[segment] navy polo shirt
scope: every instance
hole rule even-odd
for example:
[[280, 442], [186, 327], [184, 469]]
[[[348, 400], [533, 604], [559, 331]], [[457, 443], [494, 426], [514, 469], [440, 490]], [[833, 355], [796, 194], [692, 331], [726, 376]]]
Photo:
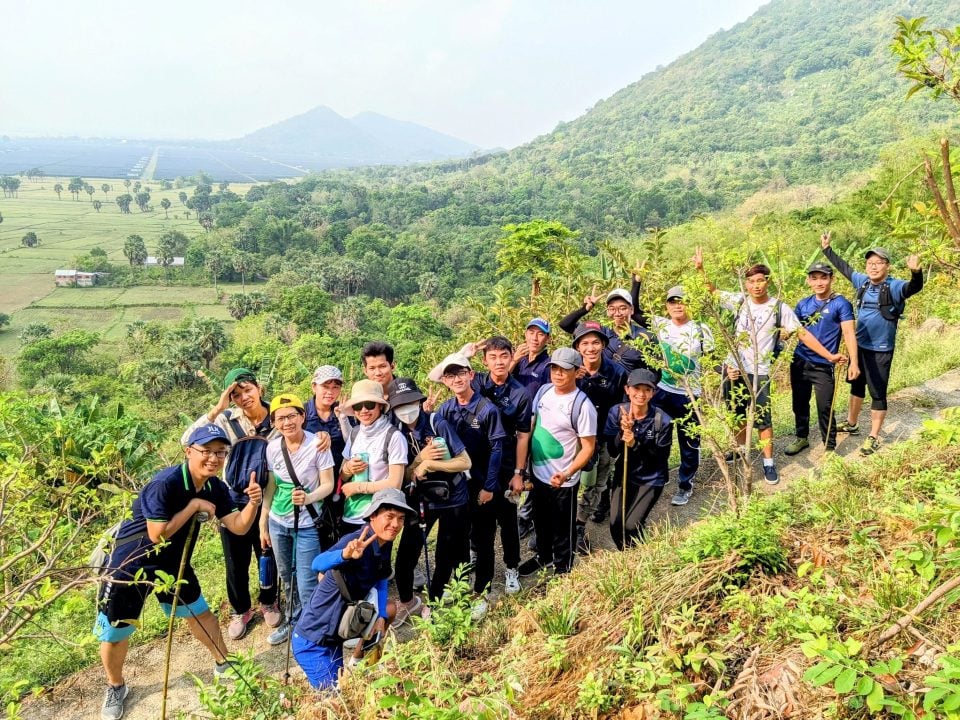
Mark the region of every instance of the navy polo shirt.
[[[232, 500], [225, 484], [215, 477], [209, 479], [201, 489], [197, 491], [187, 469], [187, 464], [183, 463], [160, 471], [141, 490], [132, 507], [132, 517], [123, 522], [117, 534], [118, 541], [142, 533], [142, 538], [117, 547], [107, 564], [112, 567], [160, 569], [176, 574], [192, 523], [187, 523], [173, 535], [161, 550], [146, 535], [148, 521], [167, 522], [189, 505], [193, 498], [201, 498], [214, 504], [218, 519], [237, 511], [236, 505]], [[200, 527], [199, 523], [195, 525], [191, 544], [191, 556]]]
[[525, 388], [531, 401], [531, 403], [541, 386], [550, 382], [549, 354], [545, 348], [530, 362], [527, 356], [522, 357], [512, 372], [514, 378]]
[[[481, 484], [484, 490], [495, 492], [500, 489], [499, 476], [503, 450], [503, 441], [507, 436], [502, 424], [500, 414], [495, 404], [475, 391], [470, 402], [461, 406], [455, 396], [444, 402], [438, 410], [439, 414], [449, 422], [464, 444], [471, 459], [471, 479], [474, 485]], [[480, 411], [481, 398], [483, 407]]]
[[525, 389], [516, 379], [508, 375], [505, 384], [497, 385], [491, 378], [489, 373], [476, 373], [471, 384], [475, 393], [479, 393], [494, 403], [498, 408], [506, 437], [503, 443], [503, 455], [501, 463], [501, 476], [509, 479], [513, 474], [516, 456], [517, 433], [531, 433], [532, 401]]
[[[429, 413], [421, 412], [413, 428], [402, 423], [401, 429], [408, 441], [408, 456], [411, 464], [429, 439], [438, 436], [444, 438], [451, 457], [455, 457], [465, 451], [466, 447], [449, 422], [438, 413], [433, 413], [433, 424]], [[431, 509], [441, 509], [464, 506], [468, 500], [467, 483], [462, 479], [453, 485], [449, 501], [442, 503], [426, 502], [426, 506]], [[443, 479], [452, 481], [456, 474], [436, 471], [428, 474], [431, 479]]]
[[628, 375], [622, 366], [610, 360], [604, 354], [601, 358], [600, 366], [595, 374], [578, 378], [576, 384], [588, 397], [596, 408], [598, 420], [606, 417], [611, 407], [621, 402], [624, 397], [624, 388]]
[[[818, 300], [814, 294], [798, 302], [795, 308], [795, 314], [808, 331], [831, 353], [837, 353], [842, 338], [841, 323], [854, 320], [853, 306], [844, 296], [836, 295], [825, 302]], [[802, 343], [799, 343], [794, 354], [795, 358], [811, 363], [832, 367], [831, 363], [814, 352]]]
[[666, 484], [669, 474], [669, 460], [673, 435], [672, 428], [672, 419], [661, 410], [661, 425], [659, 433], [656, 428], [655, 414], [656, 410], [652, 405], [643, 419], [633, 421], [633, 432], [636, 443], [624, 453], [620, 422], [621, 412], [630, 413], [630, 403], [624, 403], [610, 408], [606, 416], [604, 434], [608, 439], [608, 449], [613, 456], [620, 456], [617, 465], [617, 478], [622, 478], [624, 454], [627, 460], [627, 478], [632, 484], [662, 487]]
[[[342, 550], [351, 541], [361, 535], [364, 526], [356, 531], [344, 536], [329, 550], [317, 557], [312, 568], [316, 572], [325, 572], [310, 598], [306, 600], [300, 618], [295, 627], [296, 633], [317, 645], [334, 647], [342, 642], [337, 631], [346, 603], [340, 592], [332, 571], [319, 567], [317, 563], [330, 553], [338, 552], [342, 561]], [[337, 566], [354, 601], [363, 599], [371, 589], [390, 577], [392, 542], [381, 545], [377, 540], [367, 546], [360, 559], [340, 562]]]
[[[335, 411], [331, 411], [329, 419], [325, 420], [320, 417], [317, 411], [315, 398], [311, 398], [305, 405], [305, 416], [304, 429], [315, 434], [326, 431], [331, 437], [331, 451], [334, 461], [334, 472], [335, 476], [339, 475], [343, 459], [343, 453], [345, 446], [345, 440], [343, 436], [340, 421]], [[333, 407], [335, 409], [340, 403], [335, 403]]]

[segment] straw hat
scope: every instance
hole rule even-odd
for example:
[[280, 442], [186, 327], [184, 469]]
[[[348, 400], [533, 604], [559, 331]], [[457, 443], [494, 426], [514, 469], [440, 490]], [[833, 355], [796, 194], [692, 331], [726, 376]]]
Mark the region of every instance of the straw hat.
[[382, 405], [386, 408], [388, 404], [384, 397], [383, 389], [381, 384], [375, 381], [364, 379], [356, 382], [351, 389], [351, 394], [349, 398], [341, 407], [342, 412], [350, 417], [355, 415], [354, 406], [365, 401], [371, 401]]

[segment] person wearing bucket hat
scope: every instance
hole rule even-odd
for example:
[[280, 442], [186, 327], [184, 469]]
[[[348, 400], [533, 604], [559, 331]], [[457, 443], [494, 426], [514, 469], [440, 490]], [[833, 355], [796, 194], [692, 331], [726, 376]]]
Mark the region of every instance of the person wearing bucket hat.
[[280, 434], [267, 445], [267, 459], [275, 481], [267, 486], [260, 523], [261, 541], [264, 549], [271, 547], [278, 566], [279, 577], [287, 595], [287, 621], [268, 637], [268, 644], [279, 645], [287, 640], [290, 629], [299, 616], [303, 604], [316, 586], [316, 576], [310, 569], [313, 559], [323, 548], [318, 529], [307, 512], [311, 506], [318, 515], [318, 505], [334, 491], [334, 461], [330, 450], [318, 451], [315, 434], [304, 430], [305, 408], [299, 397], [290, 393], [280, 393], [273, 398], [270, 405], [271, 421]]
[[464, 472], [470, 469], [471, 462], [463, 443], [450, 424], [440, 414], [423, 411], [423, 405], [426, 398], [412, 378], [396, 378], [388, 388], [391, 408], [408, 443], [408, 462], [405, 479], [408, 502], [418, 513], [418, 517], [410, 516], [400, 539], [395, 562], [395, 576], [399, 602], [393, 625], [398, 626], [423, 610], [423, 600], [414, 594], [414, 577], [421, 551], [429, 553], [424, 541], [434, 525], [438, 527], [432, 576], [425, 578], [430, 599], [439, 600], [456, 567], [468, 559], [469, 518], [467, 481]]
[[664, 362], [664, 366], [652, 404], [660, 408], [674, 420], [680, 454], [677, 490], [670, 503], [676, 506], [687, 505], [693, 493], [693, 483], [700, 464], [700, 444], [699, 421], [693, 405], [701, 395], [702, 357], [715, 349], [715, 341], [709, 326], [692, 319], [688, 313], [685, 291], [681, 285], [671, 287], [665, 294], [666, 315], [649, 315], [637, 304], [638, 312], [657, 337]]
[[576, 515], [576, 498], [582, 470], [593, 458], [597, 433], [596, 409], [585, 393], [577, 387], [577, 376], [581, 362], [580, 354], [572, 348], [557, 348], [551, 356], [551, 383], [542, 387], [533, 401], [534, 420], [531, 441], [531, 463], [533, 482], [534, 523], [537, 536], [537, 554], [522, 563], [518, 569], [521, 576], [533, 575], [552, 567], [557, 575], [571, 571], [574, 553], [574, 526]]
[[531, 400], [542, 385], [550, 382], [548, 344], [550, 339], [551, 325], [547, 320], [536, 316], [528, 322], [524, 332], [524, 340], [516, 348], [511, 369], [511, 373], [526, 390]]
[[356, 420], [358, 424], [351, 427], [345, 440], [344, 461], [341, 468], [342, 483], [341, 491], [345, 498], [341, 528], [343, 534], [348, 534], [363, 524], [363, 513], [376, 492], [385, 488], [401, 488], [407, 461], [407, 441], [387, 413], [389, 407], [381, 382], [364, 378], [354, 384], [349, 398], [341, 408], [342, 414]]
[[343, 665], [343, 641], [351, 639], [340, 635], [341, 621], [349, 601], [364, 599], [376, 608], [377, 620], [368, 629], [368, 638], [382, 639], [396, 611], [395, 602], [388, 600], [388, 580], [391, 574], [391, 560], [392, 546], [406, 521], [414, 512], [400, 489], [389, 487], [376, 491], [362, 512], [364, 524], [353, 532], [341, 538], [331, 549], [320, 554], [312, 562], [313, 573], [323, 573], [316, 589], [307, 601], [304, 610], [294, 630], [291, 642], [293, 655], [305, 673], [310, 684], [317, 689], [332, 688], [337, 684], [339, 672]]
[[[796, 438], [784, 451], [787, 456], [796, 455], [809, 447], [810, 397], [814, 393], [817, 407], [819, 431], [826, 450], [833, 451], [836, 446], [837, 421], [832, 413], [836, 384], [834, 366], [805, 346], [800, 344], [795, 351], [790, 367], [790, 381]], [[859, 375], [858, 348], [856, 339], [853, 306], [846, 298], [833, 292], [833, 267], [825, 262], [815, 262], [807, 269], [807, 283], [813, 293], [796, 304], [796, 313], [801, 322], [830, 352], [839, 353], [841, 341], [845, 343], [849, 360], [846, 366], [846, 378], [853, 382]]]
[[[217, 403], [185, 430], [180, 443], [186, 447], [192, 430], [212, 423], [224, 430], [231, 442], [223, 478], [235, 504], [243, 508], [248, 497], [244, 492], [251, 472], [256, 472], [261, 488], [265, 490], [270, 479], [266, 456], [266, 444], [279, 435], [270, 422], [269, 406], [254, 372], [244, 367], [234, 367], [227, 372], [222, 383], [222, 392]], [[258, 565], [262, 553], [258, 519], [247, 535], [239, 536], [220, 528], [219, 534], [223, 550], [228, 602], [231, 607], [231, 617], [227, 630], [228, 639], [237, 640], [244, 636], [255, 614], [250, 591], [249, 569], [252, 560]], [[282, 619], [277, 600], [277, 587], [275, 583], [269, 587], [260, 587], [257, 598], [265, 624], [271, 628], [277, 627]]]
[[859, 451], [864, 456], [873, 454], [879, 448], [880, 435], [887, 411], [887, 390], [895, 347], [898, 322], [905, 311], [906, 299], [922, 291], [924, 280], [918, 255], [910, 255], [905, 262], [912, 275], [909, 281], [889, 277], [891, 255], [884, 247], [873, 247], [865, 253], [866, 273], [858, 273], [832, 249], [830, 231], [821, 235], [821, 247], [824, 255], [851, 283], [856, 294], [857, 319], [855, 328], [858, 347], [859, 376], [851, 381], [847, 420], [838, 424], [837, 431], [843, 433], [860, 434], [859, 417], [868, 389], [871, 396], [871, 431]]
[[304, 429], [312, 433], [326, 432], [330, 437], [330, 448], [334, 461], [334, 475], [338, 477], [343, 459], [343, 451], [345, 443], [343, 432], [337, 410], [344, 382], [342, 373], [339, 368], [331, 365], [323, 365], [315, 369], [311, 383], [313, 395], [305, 404], [305, 416]]
[[[262, 497], [260, 486], [251, 477], [246, 488], [248, 503], [239, 511], [225, 485], [216, 479], [223, 467], [230, 443], [228, 434], [214, 422], [192, 429], [187, 439], [184, 462], [161, 470], [141, 490], [133, 501], [129, 518], [123, 521], [115, 533], [111, 551], [104, 561], [97, 599], [97, 615], [93, 631], [100, 643], [100, 655], [108, 684], [100, 717], [120, 718], [128, 691], [122, 674], [130, 637], [135, 631], [147, 597], [154, 592], [164, 613], [185, 619], [192, 634], [204, 645], [214, 658], [217, 673], [228, 669], [226, 648], [217, 619], [210, 610], [191, 562], [201, 521], [216, 517], [228, 532], [244, 536], [254, 525]], [[183, 583], [174, 591], [157, 589], [162, 577], [177, 577], [181, 568]]]
[[646, 520], [661, 495], [669, 474], [669, 460], [672, 442], [672, 419], [661, 409], [650, 404], [657, 391], [659, 381], [655, 373], [646, 369], [636, 369], [629, 374], [625, 390], [629, 401], [611, 408], [605, 420], [605, 436], [610, 446], [610, 453], [618, 458], [614, 474], [621, 482], [616, 483], [611, 500], [610, 534], [619, 550], [643, 540]]
[[[583, 356], [582, 367], [577, 374], [577, 387], [585, 393], [594, 406], [601, 424], [611, 407], [622, 401], [627, 374], [623, 366], [604, 355], [603, 349], [610, 340], [604, 329], [598, 322], [588, 321], [579, 325], [574, 332], [573, 348]], [[603, 427], [598, 425], [601, 434], [598, 438], [594, 458], [581, 475], [580, 483], [582, 490], [576, 519], [577, 551], [580, 555], [590, 552], [586, 531], [586, 523], [591, 518], [598, 522], [603, 520], [609, 510], [610, 474], [614, 460], [609, 454], [608, 447], [602, 436]]]
[[463, 443], [472, 462], [468, 490], [472, 533], [477, 552], [473, 586], [475, 597], [472, 613], [475, 620], [481, 619], [489, 609], [489, 593], [495, 567], [495, 539], [497, 524], [497, 496], [502, 494], [500, 476], [503, 459], [503, 445], [506, 435], [498, 407], [486, 397], [475, 391], [473, 386], [474, 374], [469, 361], [462, 353], [455, 353], [448, 356], [430, 371], [428, 378], [435, 382], [442, 382], [453, 395], [439, 407], [438, 412], [452, 427]]

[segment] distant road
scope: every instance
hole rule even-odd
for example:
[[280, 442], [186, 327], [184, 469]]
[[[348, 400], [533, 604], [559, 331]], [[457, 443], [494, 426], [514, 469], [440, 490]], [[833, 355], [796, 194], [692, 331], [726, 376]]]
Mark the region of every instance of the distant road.
[[159, 147], [155, 147], [149, 161], [142, 172], [140, 179], [142, 181], [152, 181], [157, 167], [159, 152]]

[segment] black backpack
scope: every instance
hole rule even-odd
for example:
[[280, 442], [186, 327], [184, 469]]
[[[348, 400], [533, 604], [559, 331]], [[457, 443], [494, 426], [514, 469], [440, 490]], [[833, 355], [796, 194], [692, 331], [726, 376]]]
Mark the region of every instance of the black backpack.
[[[905, 310], [905, 305], [902, 303], [898, 305], [893, 300], [889, 282], [885, 281], [880, 285], [879, 291], [878, 306], [881, 316], [886, 320], [890, 322], [897, 323], [902, 316]], [[867, 287], [871, 284], [868, 280], [861, 284], [856, 293], [856, 304], [858, 316], [862, 308]]]

